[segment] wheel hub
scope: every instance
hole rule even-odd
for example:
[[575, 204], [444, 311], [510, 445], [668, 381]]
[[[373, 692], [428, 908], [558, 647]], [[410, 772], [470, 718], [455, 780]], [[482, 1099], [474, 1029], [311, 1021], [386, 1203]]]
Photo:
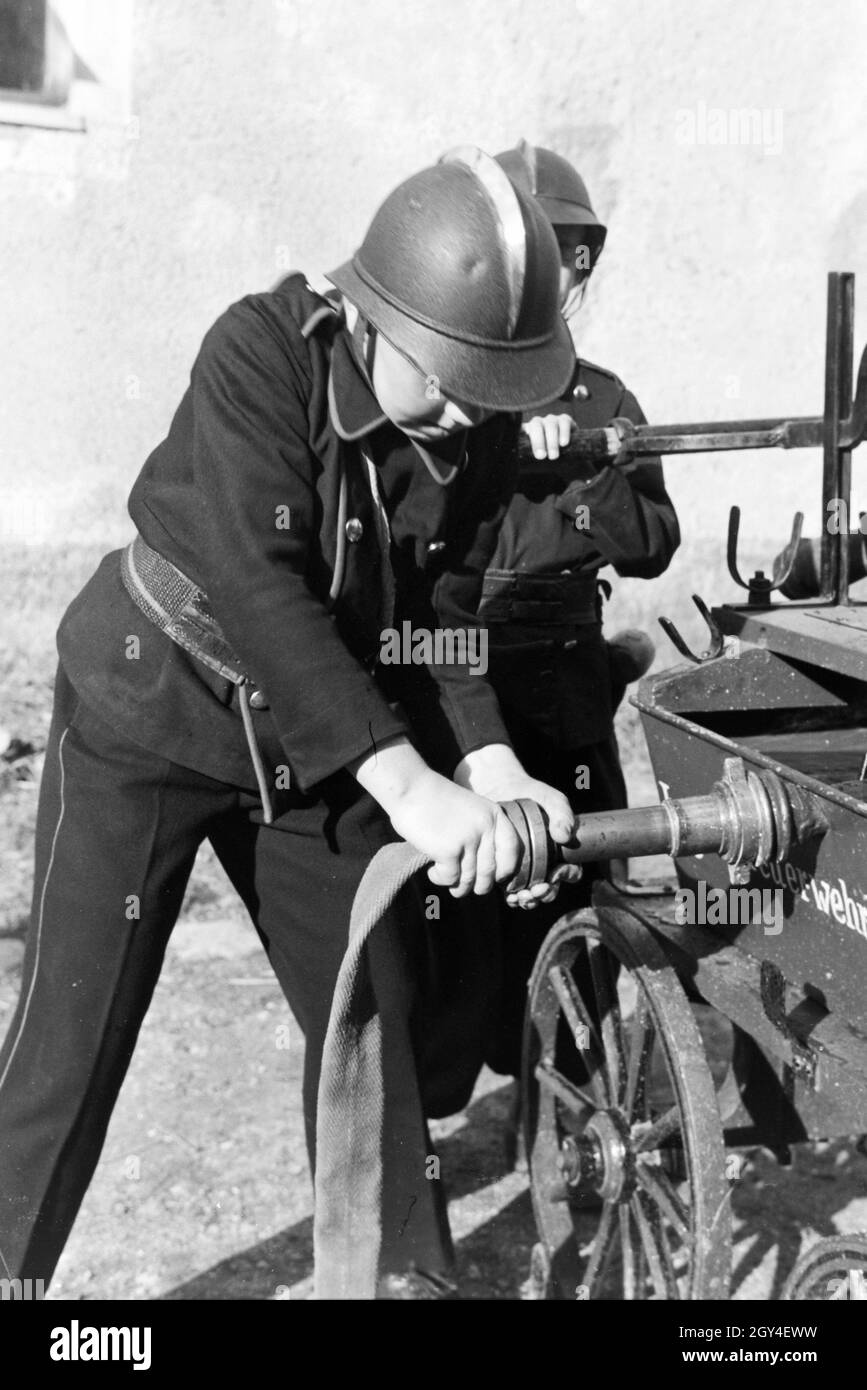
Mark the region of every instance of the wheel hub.
[[607, 1201], [628, 1202], [635, 1188], [635, 1160], [628, 1127], [624, 1117], [617, 1110], [596, 1111], [580, 1134], [566, 1136], [561, 1143], [558, 1167], [568, 1188], [585, 1193], [594, 1192]]

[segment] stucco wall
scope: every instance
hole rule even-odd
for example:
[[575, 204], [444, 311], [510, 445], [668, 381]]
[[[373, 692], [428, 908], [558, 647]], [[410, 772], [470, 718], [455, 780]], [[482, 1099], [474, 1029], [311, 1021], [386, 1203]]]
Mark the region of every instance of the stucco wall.
[[[80, 134], [0, 128], [0, 446], [4, 531], [56, 542], [127, 535], [123, 498], [144, 456], [165, 431], [204, 329], [233, 297], [267, 286], [287, 267], [326, 270], [355, 246], [377, 204], [394, 184], [453, 144], [472, 140], [493, 152], [522, 136], [553, 145], [578, 163], [611, 233], [582, 318], [581, 351], [621, 373], [656, 420], [820, 410], [826, 271], [852, 269], [862, 277], [857, 339], [867, 338], [867, 7], [859, 0], [825, 0], [822, 5], [743, 0], [576, 0], [433, 0], [135, 0], [130, 120]], [[688, 536], [721, 538], [727, 504], [740, 500], [755, 538], [783, 536], [798, 503], [817, 513], [816, 469], [804, 458], [781, 454], [768, 463], [733, 458], [669, 463], [668, 476]], [[755, 110], [764, 121], [757, 143], [721, 145], [715, 110]]]

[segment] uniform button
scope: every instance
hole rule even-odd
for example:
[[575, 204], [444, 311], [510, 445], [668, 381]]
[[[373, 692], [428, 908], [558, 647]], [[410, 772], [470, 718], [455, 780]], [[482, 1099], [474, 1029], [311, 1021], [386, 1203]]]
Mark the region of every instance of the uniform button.
[[589, 398], [590, 392], [587, 386], [580, 382], [573, 390], [573, 397], [580, 400], [585, 400]]
[[256, 688], [251, 693], [249, 697], [249, 703], [252, 708], [258, 710], [268, 709], [268, 702], [262, 690]]
[[427, 544], [428, 553], [437, 553], [443, 551], [446, 547], [446, 542], [442, 541], [433, 541]]
[[345, 533], [350, 543], [357, 543], [362, 538], [363, 532], [363, 525], [360, 519], [354, 517], [347, 520], [345, 527]]

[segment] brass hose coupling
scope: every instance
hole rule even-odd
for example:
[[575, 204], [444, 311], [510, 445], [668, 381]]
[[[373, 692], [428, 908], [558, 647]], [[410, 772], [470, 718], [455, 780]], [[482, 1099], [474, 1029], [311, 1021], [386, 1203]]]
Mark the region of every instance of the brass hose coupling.
[[709, 853], [717, 855], [729, 865], [730, 881], [745, 884], [754, 868], [785, 859], [792, 846], [824, 832], [829, 827], [818, 799], [795, 783], [785, 782], [770, 769], [747, 767], [740, 757], [725, 758], [723, 775], [708, 794], [667, 800], [655, 805], [616, 811], [592, 812], [576, 817], [572, 840], [565, 847], [554, 843], [548, 834], [546, 813], [534, 802], [524, 799], [501, 804], [521, 840], [524, 852], [519, 870], [508, 886], [509, 893], [547, 880], [554, 867], [563, 862], [580, 863], [666, 854], [674, 858]]

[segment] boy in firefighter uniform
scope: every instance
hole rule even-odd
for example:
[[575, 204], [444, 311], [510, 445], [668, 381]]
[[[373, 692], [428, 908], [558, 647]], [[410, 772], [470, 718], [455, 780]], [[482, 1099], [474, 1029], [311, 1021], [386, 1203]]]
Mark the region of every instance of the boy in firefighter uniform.
[[[523, 428], [532, 443], [534, 458], [523, 466], [485, 578], [480, 618], [488, 628], [490, 675], [517, 755], [529, 770], [567, 795], [575, 812], [623, 808], [627, 799], [612, 719], [627, 684], [646, 671], [654, 655], [646, 635], [629, 630], [606, 643], [602, 635], [599, 569], [610, 564], [620, 576], [654, 577], [665, 571], [679, 542], [679, 527], [658, 460], [599, 467], [558, 457], [574, 429], [604, 426], [617, 416], [642, 424], [645, 418], [634, 396], [613, 372], [579, 359], [567, 387], [540, 410], [525, 412]], [[560, 294], [565, 318], [575, 314], [608, 231], [595, 215], [584, 182], [569, 162], [552, 151], [521, 143], [496, 157], [517, 187], [535, 197], [554, 226], [561, 254]], [[488, 1060], [497, 1071], [518, 1076], [526, 986], [536, 953], [554, 919], [589, 902], [593, 881], [607, 866], [587, 866], [581, 882], [565, 886], [555, 905], [541, 908], [530, 922], [501, 912], [502, 989]]]
[[[107, 557], [65, 614], [58, 635], [60, 664], [38, 816], [34, 897], [20, 999], [0, 1055], [0, 1275], [49, 1280], [92, 1175], [199, 845], [208, 838], [246, 906], [305, 1039], [304, 1105], [312, 1163], [319, 1064], [354, 891], [373, 853], [388, 841], [403, 837], [431, 857], [430, 881], [457, 896], [488, 892], [515, 872], [519, 841], [497, 802], [527, 795], [546, 807], [555, 839], [567, 840], [573, 820], [566, 796], [528, 776], [515, 757], [488, 682], [465, 664], [381, 665], [382, 633], [407, 621], [424, 630], [473, 628], [484, 575], [515, 480], [519, 414], [559, 395], [573, 376], [574, 350], [558, 308], [557, 242], [540, 208], [483, 152], [464, 146], [399, 186], [382, 205], [356, 255], [328, 277], [341, 294], [335, 307], [297, 275], [231, 306], [207, 333], [167, 436], [146, 461], [129, 498], [136, 539]], [[412, 1039], [413, 977], [400, 952], [374, 944], [370, 965], [386, 1040], [383, 1271], [420, 1267], [437, 1276], [450, 1266], [449, 1239], [431, 1182], [424, 1181], [424, 1125]], [[541, 884], [511, 899], [528, 906], [554, 889]], [[404, 917], [402, 949], [411, 961], [416, 923]]]

